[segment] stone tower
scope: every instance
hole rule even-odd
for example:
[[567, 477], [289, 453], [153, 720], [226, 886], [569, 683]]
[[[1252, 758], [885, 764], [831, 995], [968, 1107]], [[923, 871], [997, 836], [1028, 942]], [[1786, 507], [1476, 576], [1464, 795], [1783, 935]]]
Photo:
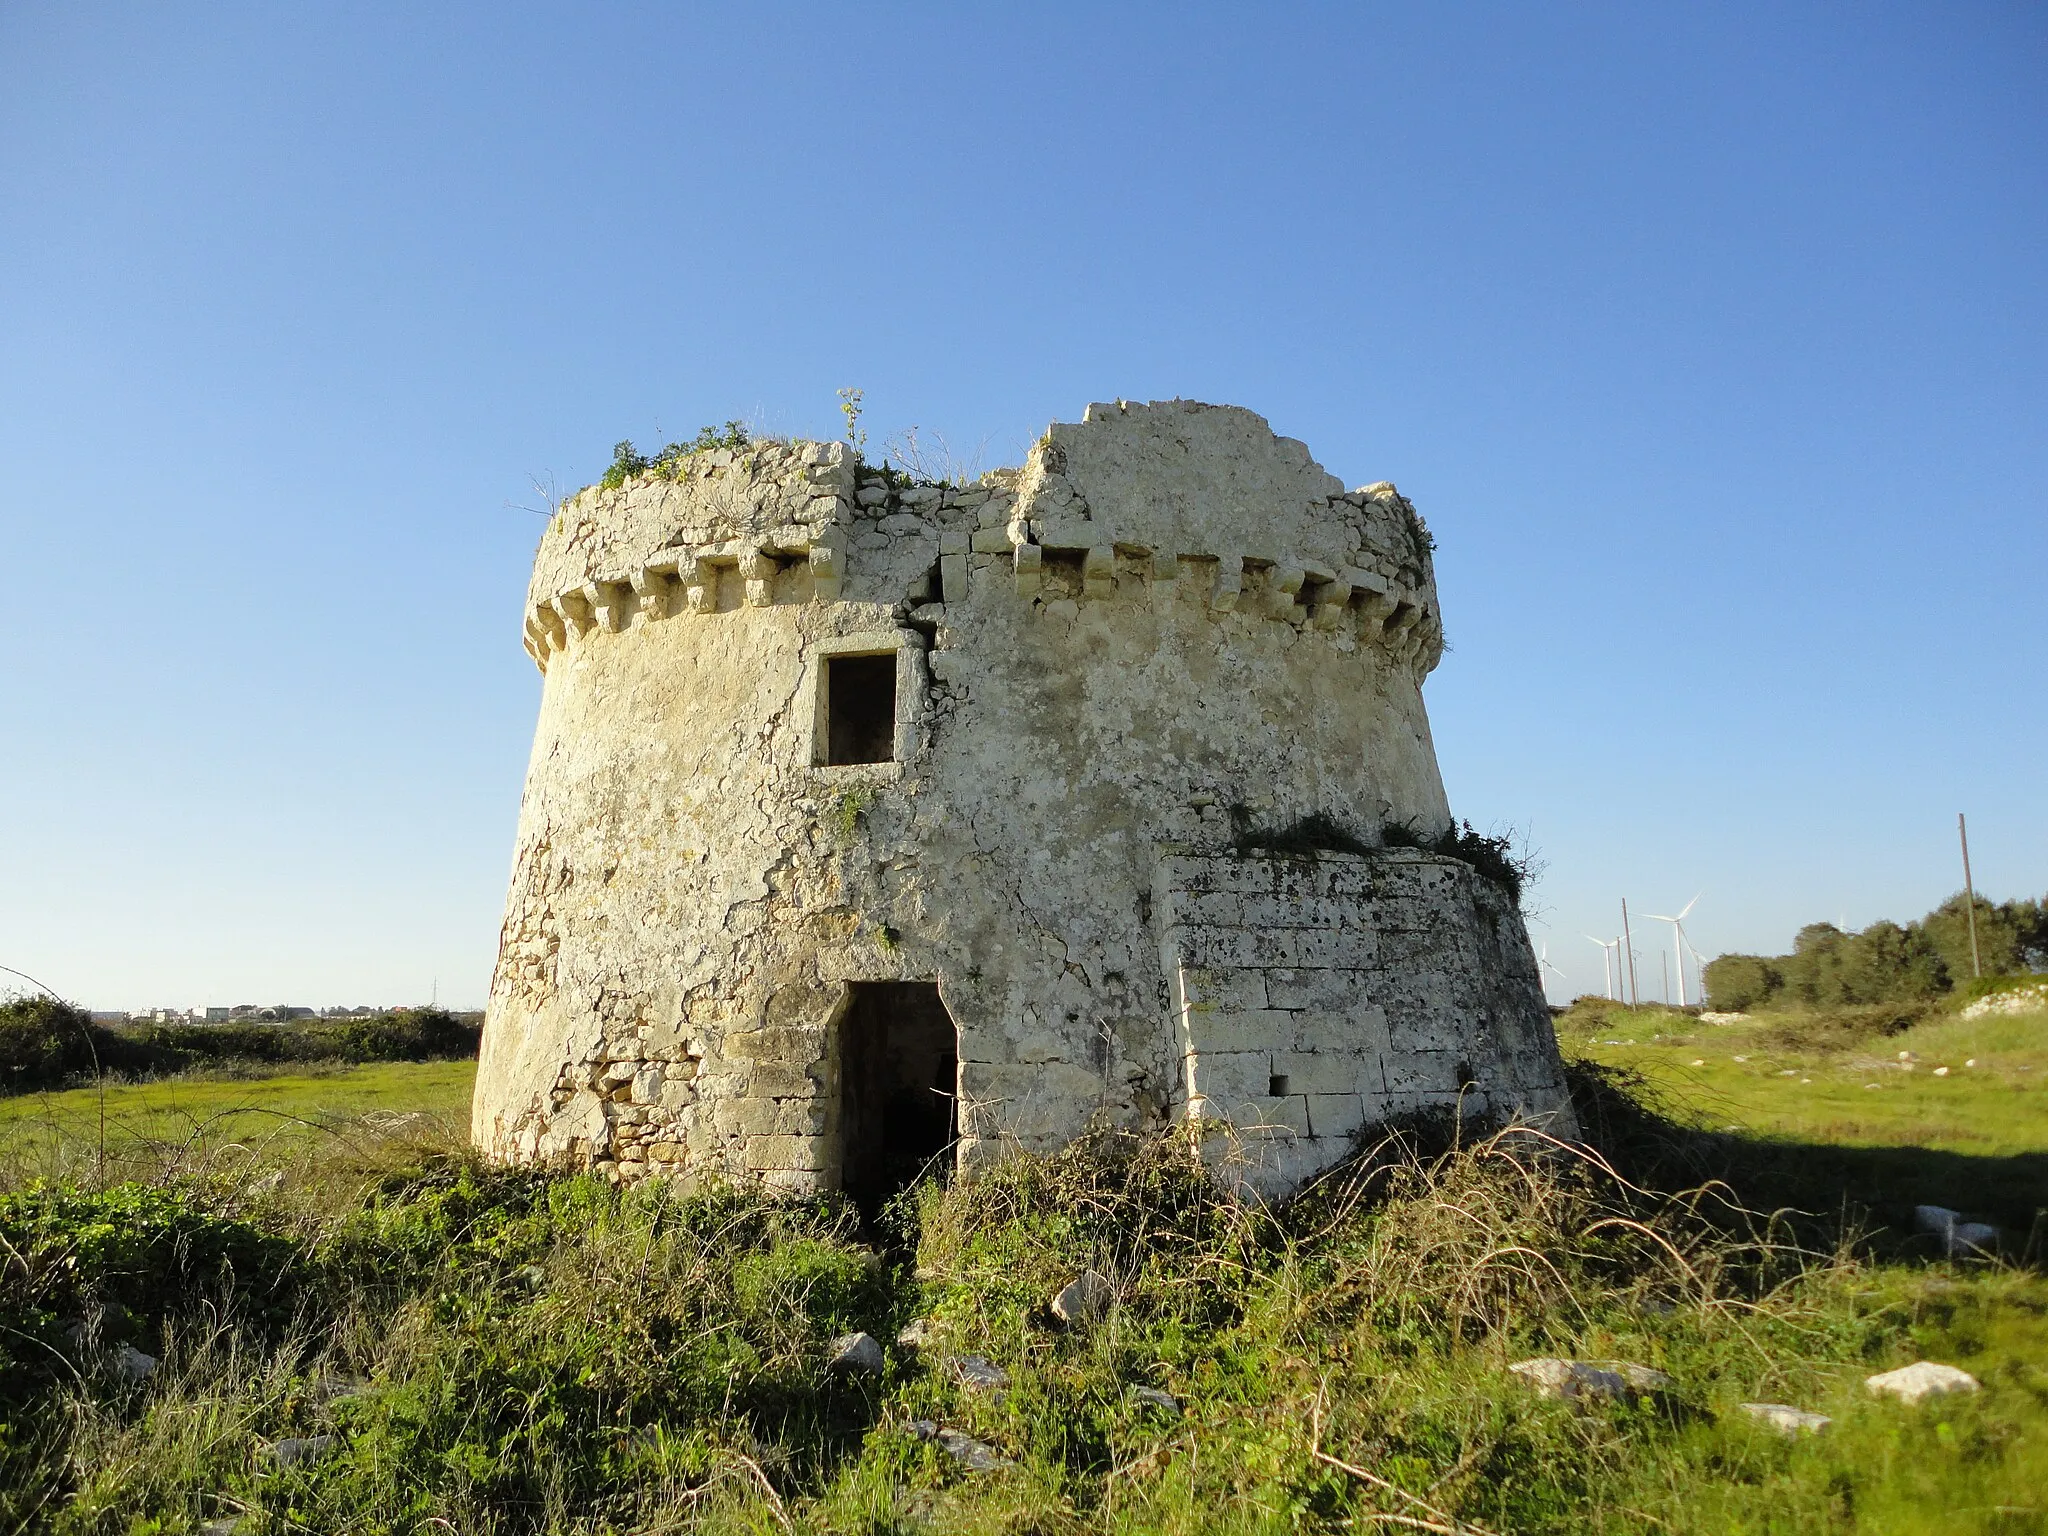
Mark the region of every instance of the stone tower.
[[1459, 859], [1385, 843], [1389, 826], [1433, 837], [1451, 824], [1419, 688], [1443, 649], [1428, 532], [1390, 484], [1349, 491], [1251, 411], [1176, 401], [1099, 405], [1040, 439], [1025, 465], [963, 488], [907, 482], [835, 443], [764, 444], [691, 454], [674, 471], [579, 494], [550, 522], [535, 560], [525, 638], [545, 678], [474, 1102], [474, 1138], [493, 1157], [592, 1164], [614, 1177], [711, 1171], [874, 1196], [931, 1162], [1056, 1147], [1096, 1121], [1139, 1127], [1187, 1121], [1242, 1183], [1280, 1192], [1340, 1158], [1364, 1130], [1417, 1109], [1573, 1125], [1537, 970], [1513, 895]]

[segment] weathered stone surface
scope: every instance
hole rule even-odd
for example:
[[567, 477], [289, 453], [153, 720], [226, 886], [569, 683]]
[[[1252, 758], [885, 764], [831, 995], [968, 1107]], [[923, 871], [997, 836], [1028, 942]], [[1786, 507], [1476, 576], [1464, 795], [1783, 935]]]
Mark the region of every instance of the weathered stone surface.
[[871, 1335], [863, 1331], [834, 1339], [829, 1347], [828, 1368], [838, 1372], [864, 1374], [878, 1374], [882, 1372], [885, 1362], [881, 1344]]
[[1050, 1308], [1056, 1318], [1070, 1327], [1086, 1327], [1100, 1321], [1107, 1313], [1115, 1298], [1115, 1288], [1107, 1278], [1092, 1269], [1083, 1272], [1060, 1290], [1052, 1299]]
[[936, 1444], [940, 1450], [969, 1471], [990, 1471], [1014, 1465], [993, 1447], [961, 1431], [940, 1425], [930, 1420], [911, 1420], [907, 1427], [916, 1438]]
[[1830, 1417], [1781, 1404], [1763, 1403], [1742, 1403], [1737, 1406], [1742, 1412], [1785, 1434], [1817, 1433], [1829, 1427], [1833, 1422]]
[[1127, 1389], [1126, 1396], [1134, 1401], [1177, 1416], [1181, 1411], [1181, 1405], [1178, 1399], [1164, 1390], [1147, 1386], [1133, 1385]]
[[1978, 1391], [1981, 1385], [1973, 1375], [1943, 1363], [1921, 1361], [1887, 1372], [1866, 1377], [1865, 1386], [1876, 1394], [1894, 1396], [1909, 1404], [1916, 1404], [1929, 1397]]
[[[1199, 1131], [1218, 1169], [1255, 1191], [1284, 1191], [1338, 1160], [1381, 1119], [1423, 1108], [1572, 1124], [1533, 957], [1513, 900], [1459, 862], [1379, 844], [1383, 824], [1449, 824], [1420, 689], [1442, 648], [1427, 530], [1391, 485], [1348, 492], [1250, 411], [1183, 402], [1113, 403], [1051, 431], [1024, 465], [968, 490], [885, 484], [840, 444], [763, 444], [690, 456], [678, 478], [582, 492], [551, 520], [536, 557], [523, 635], [545, 677], [474, 1101], [474, 1139], [500, 1160], [579, 1162], [618, 1182], [658, 1175], [746, 1175], [791, 1191], [838, 1184], [848, 1115], [838, 1028], [853, 982], [934, 981], [958, 1031], [958, 1157], [963, 1165], [1063, 1144], [1090, 1123]], [[832, 765], [823, 680], [833, 656], [896, 656], [892, 761]], [[1245, 835], [1283, 834], [1313, 818], [1342, 827], [1364, 852], [1252, 853]]]

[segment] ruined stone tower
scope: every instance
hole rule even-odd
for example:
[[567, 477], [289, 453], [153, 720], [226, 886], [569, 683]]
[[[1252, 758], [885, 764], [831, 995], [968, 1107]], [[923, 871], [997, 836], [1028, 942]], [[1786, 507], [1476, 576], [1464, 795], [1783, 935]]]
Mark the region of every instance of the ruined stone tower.
[[1417, 1108], [1572, 1125], [1538, 974], [1513, 896], [1460, 859], [1383, 843], [1386, 827], [1440, 834], [1450, 822], [1419, 687], [1442, 653], [1429, 537], [1409, 504], [1385, 483], [1350, 492], [1251, 411], [1177, 401], [1090, 406], [1083, 423], [1054, 425], [1023, 466], [957, 489], [884, 474], [841, 443], [761, 444], [689, 455], [674, 472], [579, 494], [551, 521], [534, 562], [525, 643], [545, 675], [474, 1105], [474, 1138], [491, 1156], [590, 1163], [616, 1177], [714, 1171], [874, 1195], [931, 1161], [1055, 1147], [1094, 1123], [1215, 1127], [1203, 1144], [1249, 1185], [1280, 1191], [1339, 1159], [1363, 1130]]

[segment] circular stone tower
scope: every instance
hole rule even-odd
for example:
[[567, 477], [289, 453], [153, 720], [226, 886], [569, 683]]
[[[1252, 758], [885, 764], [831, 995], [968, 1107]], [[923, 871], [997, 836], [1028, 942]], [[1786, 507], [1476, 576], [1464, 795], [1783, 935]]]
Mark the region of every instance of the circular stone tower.
[[1290, 1189], [1391, 1117], [1428, 1109], [1573, 1127], [1537, 970], [1513, 895], [1462, 860], [1395, 843], [1431, 842], [1451, 825], [1419, 687], [1442, 653], [1428, 532], [1390, 484], [1349, 491], [1251, 411], [1177, 401], [1090, 406], [1083, 423], [1054, 425], [1022, 467], [954, 488], [872, 469], [845, 444], [764, 444], [694, 453], [665, 475], [582, 492], [550, 522], [535, 561], [525, 639], [545, 678], [474, 1102], [474, 1138], [493, 1157], [593, 1165], [617, 1179], [678, 1172], [755, 1175], [787, 1188], [878, 1194], [932, 1162], [1055, 1147], [1099, 1121], [1135, 1127], [1194, 1121], [1232, 1176], [1266, 1192]]

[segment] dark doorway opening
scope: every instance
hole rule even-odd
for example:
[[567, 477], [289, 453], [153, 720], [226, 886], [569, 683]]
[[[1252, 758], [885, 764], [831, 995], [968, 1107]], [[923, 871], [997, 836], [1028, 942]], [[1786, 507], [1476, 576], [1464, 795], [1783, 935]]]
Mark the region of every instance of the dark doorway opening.
[[827, 765], [888, 762], [894, 759], [896, 675], [897, 659], [894, 653], [829, 657], [826, 664]]
[[867, 1214], [929, 1170], [942, 1169], [957, 1134], [957, 1031], [934, 982], [870, 982], [854, 983], [838, 1029], [842, 1188]]

